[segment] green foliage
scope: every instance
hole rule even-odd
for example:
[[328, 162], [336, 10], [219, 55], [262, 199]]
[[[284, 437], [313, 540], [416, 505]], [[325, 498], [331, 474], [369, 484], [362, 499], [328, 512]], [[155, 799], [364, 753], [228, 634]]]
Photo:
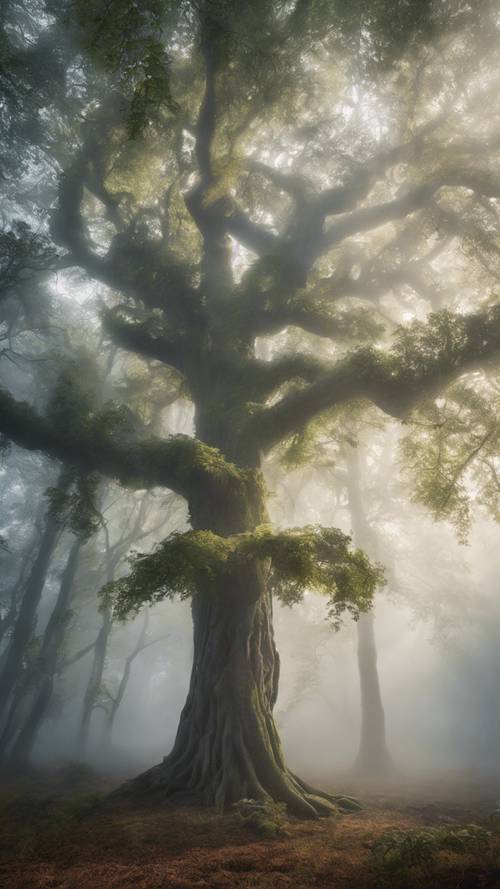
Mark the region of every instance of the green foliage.
[[102, 591], [103, 600], [105, 607], [113, 604], [117, 619], [124, 619], [131, 613], [137, 613], [145, 602], [151, 603], [179, 595], [181, 599], [186, 598], [203, 589], [208, 592], [214, 589], [216, 579], [225, 568], [231, 548], [231, 540], [217, 536], [209, 531], [191, 531], [185, 533], [175, 532], [157, 546], [152, 554], [135, 553], [130, 559], [132, 570], [129, 575], [105, 586]]
[[0, 19], [0, 165], [4, 182], [9, 179], [18, 182], [20, 175], [28, 171], [32, 162], [41, 160], [43, 151], [47, 146], [47, 112], [59, 114], [66, 105], [66, 72], [71, 54], [65, 45], [57, 25], [47, 27], [46, 4], [43, 0], [31, 0], [30, 4], [17, 0], [9, 0], [2, 4], [2, 13]]
[[267, 526], [261, 526], [254, 531], [230, 537], [222, 537], [207, 531], [175, 532], [155, 548], [152, 554], [136, 553], [130, 558], [131, 574], [105, 586], [102, 593], [106, 607], [113, 604], [117, 617], [124, 620], [130, 613], [137, 613], [145, 602], [151, 603], [178, 595], [184, 599], [197, 593], [204, 595], [221, 593], [225, 588], [225, 579], [231, 577], [231, 572], [257, 561], [270, 561], [269, 580], [271, 591], [286, 604], [292, 605], [300, 601], [306, 589], [314, 589], [328, 596], [328, 616], [335, 628], [340, 627], [342, 614], [347, 611], [355, 618], [370, 607], [375, 588], [384, 581], [380, 566], [373, 566], [362, 551], [350, 548], [350, 538], [336, 529], [310, 526], [305, 528], [274, 531]]
[[287, 831], [287, 822], [286, 805], [267, 800], [258, 801], [253, 799], [242, 799], [233, 805], [233, 809], [243, 826], [264, 837], [271, 838], [286, 835]]
[[50, 240], [45, 234], [35, 231], [26, 223], [20, 220], [15, 220], [9, 230], [0, 231], [0, 301], [10, 294], [12, 290], [31, 281], [38, 273], [48, 270], [53, 267], [57, 258], [57, 253]]
[[156, 120], [163, 108], [175, 114], [180, 108], [171, 94], [170, 81], [170, 60], [165, 48], [165, 32], [170, 18], [178, 4], [161, 0], [107, 0], [78, 0], [72, 7], [81, 30], [81, 36], [85, 49], [117, 77], [123, 94], [131, 96], [128, 117], [128, 133], [131, 138], [136, 138], [151, 121]]
[[500, 346], [500, 306], [494, 306], [489, 310], [480, 314], [463, 315], [444, 310], [430, 314], [425, 322], [415, 321], [409, 325], [398, 328], [391, 356], [395, 372], [401, 376], [414, 379], [429, 373], [431, 368], [435, 374], [441, 366], [444, 371], [463, 366], [465, 362], [479, 360], [484, 354], [485, 347], [489, 345]]
[[96, 365], [85, 352], [79, 352], [71, 359], [63, 359], [60, 364], [60, 371], [47, 406], [47, 417], [51, 424], [60, 429], [62, 435], [72, 435], [83, 429], [95, 402], [96, 391], [98, 384], [98, 375]]
[[500, 481], [498, 460], [500, 456], [500, 428], [499, 424], [500, 396], [494, 380], [488, 382], [472, 378], [468, 381], [450, 387], [439, 400], [424, 402], [412, 416], [408, 424], [410, 430], [401, 440], [401, 463], [412, 486], [414, 500], [428, 508], [434, 517], [452, 522], [462, 540], [466, 540], [471, 518], [471, 500], [484, 505], [495, 520], [500, 521]]
[[361, 431], [379, 430], [383, 428], [387, 419], [366, 402], [360, 400], [348, 402], [323, 413], [282, 443], [280, 460], [285, 469], [293, 469], [310, 462], [318, 466], [333, 468], [338, 459], [343, 459], [343, 450], [346, 445], [356, 447]]
[[56, 517], [57, 521], [69, 529], [77, 536], [85, 540], [92, 536], [103, 525], [103, 518], [97, 506], [97, 499], [100, 481], [98, 473], [90, 473], [76, 476], [69, 489], [62, 485], [48, 488], [45, 493], [49, 501], [52, 515]]
[[376, 586], [383, 583], [383, 574], [379, 566], [373, 566], [361, 550], [350, 548], [351, 538], [337, 529], [317, 526], [307, 526], [303, 528], [278, 531], [263, 527], [250, 534], [243, 536], [237, 550], [240, 555], [270, 560], [271, 566], [269, 581], [271, 590], [285, 604], [292, 605], [300, 601], [306, 589], [313, 589], [328, 596], [328, 617], [337, 630], [341, 624], [341, 616], [346, 610], [356, 619], [360, 613], [369, 609]]
[[431, 864], [436, 854], [442, 851], [449, 851], [459, 854], [480, 854], [489, 848], [491, 833], [484, 828], [474, 824], [463, 826], [451, 826], [410, 830], [393, 829], [385, 833], [370, 845], [377, 867], [384, 871], [395, 872], [416, 866], [424, 867]]

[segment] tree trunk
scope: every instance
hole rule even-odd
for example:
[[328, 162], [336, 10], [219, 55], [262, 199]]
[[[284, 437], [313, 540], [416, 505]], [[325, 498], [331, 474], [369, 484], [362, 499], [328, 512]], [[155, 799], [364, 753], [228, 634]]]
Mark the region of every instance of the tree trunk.
[[35, 678], [35, 692], [23, 725], [13, 745], [8, 758], [10, 763], [17, 769], [23, 768], [29, 763], [37, 736], [50, 704], [61, 650], [67, 625], [68, 609], [82, 545], [82, 541], [78, 538], [72, 544], [61, 580], [58, 597], [44, 633], [39, 659], [39, 676]]
[[[5, 712], [11, 694], [20, 676], [20, 672], [27, 647], [31, 639], [35, 622], [36, 614], [46, 579], [47, 574], [60, 529], [60, 525], [49, 509], [47, 513], [46, 521], [36, 558], [31, 568], [8, 649], [6, 653], [0, 678], [0, 714]], [[62, 478], [67, 475], [63, 471], [58, 486], [62, 489]]]
[[[359, 750], [356, 761], [356, 769], [366, 774], [375, 775], [392, 770], [392, 761], [387, 747], [385, 717], [379, 678], [377, 660], [377, 653], [373, 611], [361, 616], [357, 624], [358, 644], [358, 662], [360, 682], [361, 706], [361, 733]], [[348, 458], [348, 475], [347, 488], [354, 543], [365, 550], [369, 555], [376, 557], [376, 547], [373, 531], [366, 518], [360, 483], [360, 461], [358, 448], [350, 448]]]
[[101, 626], [95, 643], [91, 669], [84, 697], [77, 739], [77, 748], [79, 757], [85, 757], [87, 750], [92, 716], [101, 687], [105, 666], [109, 638], [113, 624], [113, 618], [110, 610], [106, 609], [103, 614]]
[[392, 762], [387, 746], [386, 737], [385, 715], [382, 698], [377, 663], [377, 653], [374, 626], [374, 617], [372, 612], [361, 616], [358, 625], [358, 659], [361, 699], [361, 732], [360, 745], [355, 767], [361, 772], [372, 775], [386, 773], [392, 769]]
[[[277, 697], [279, 674], [279, 659], [274, 642], [271, 597], [266, 586], [267, 564], [255, 562], [227, 572], [218, 581], [216, 589], [198, 593], [193, 599], [194, 653], [190, 687], [172, 752], [157, 766], [120, 788], [116, 795], [137, 799], [183, 801], [226, 807], [243, 798], [247, 798], [285, 803], [291, 812], [302, 817], [315, 817], [343, 809], [358, 808], [356, 801], [314, 790], [287, 769], [272, 711]], [[212, 529], [218, 533], [236, 533], [243, 529], [237, 526], [244, 514], [250, 526], [255, 527], [264, 512], [257, 486], [253, 496], [249, 495], [246, 511], [238, 501], [232, 520], [230, 510], [212, 516]], [[192, 507], [193, 526], [199, 528], [198, 516]], [[208, 504], [200, 497], [206, 522]]]

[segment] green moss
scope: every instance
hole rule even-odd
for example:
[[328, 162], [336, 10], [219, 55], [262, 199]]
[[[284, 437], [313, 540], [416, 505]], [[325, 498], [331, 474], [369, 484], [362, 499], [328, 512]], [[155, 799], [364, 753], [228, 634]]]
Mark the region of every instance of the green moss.
[[271, 591], [286, 604], [292, 605], [301, 600], [306, 589], [315, 589], [328, 596], [328, 616], [336, 628], [340, 625], [342, 614], [347, 611], [355, 618], [370, 607], [375, 588], [384, 581], [380, 566], [373, 566], [362, 551], [350, 548], [350, 538], [336, 529], [311, 526], [277, 532], [268, 526], [260, 526], [255, 531], [224, 538], [209, 531], [193, 531], [172, 534], [150, 554], [136, 553], [130, 558], [131, 574], [103, 588], [103, 595], [106, 606], [113, 605], [116, 615], [122, 619], [139, 610], [145, 601], [150, 603], [175, 596], [186, 598], [196, 593], [206, 594], [216, 593], [224, 578], [247, 564], [269, 560], [271, 568], [269, 579]]
[[283, 836], [287, 834], [287, 826], [286, 805], [264, 800], [260, 801], [252, 799], [240, 799], [233, 807], [239, 821], [247, 828], [261, 836], [271, 838], [278, 836]]

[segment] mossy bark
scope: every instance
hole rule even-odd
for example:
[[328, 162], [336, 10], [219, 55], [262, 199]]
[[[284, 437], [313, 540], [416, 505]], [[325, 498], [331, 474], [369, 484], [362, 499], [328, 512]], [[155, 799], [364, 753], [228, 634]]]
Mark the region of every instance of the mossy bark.
[[[225, 808], [243, 798], [281, 802], [295, 815], [311, 818], [357, 807], [355, 801], [316, 791], [290, 772], [286, 765], [273, 713], [278, 691], [279, 659], [274, 640], [271, 596], [266, 583], [268, 564], [257, 561], [231, 569], [210, 589], [200, 591], [193, 599], [194, 653], [190, 686], [172, 752], [161, 763], [120, 789], [119, 795], [136, 799], [200, 803]], [[212, 516], [210, 531], [230, 533], [252, 529], [265, 515], [262, 491], [256, 482], [254, 490], [248, 490], [246, 507], [228, 500], [225, 508]], [[191, 506], [193, 527], [207, 527], [207, 504], [201, 513]], [[246, 516], [245, 528], [241, 528], [242, 516]]]
[[263, 580], [264, 567], [254, 566], [238, 576], [227, 578], [227, 587], [207, 595], [199, 594], [193, 602], [194, 638], [194, 657], [189, 694], [182, 713], [173, 751], [160, 764], [133, 781], [124, 790], [134, 796], [162, 800], [197, 802], [224, 808], [243, 798], [284, 802], [292, 813], [304, 817], [330, 814], [340, 807], [349, 806], [349, 801], [337, 799], [310, 788], [287, 769], [272, 711], [277, 697], [279, 673], [279, 659], [273, 639], [271, 602]]

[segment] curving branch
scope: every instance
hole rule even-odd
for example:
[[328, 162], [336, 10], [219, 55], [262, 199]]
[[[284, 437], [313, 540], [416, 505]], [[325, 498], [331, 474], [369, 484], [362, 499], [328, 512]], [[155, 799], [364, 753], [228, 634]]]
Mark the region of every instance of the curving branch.
[[318, 249], [318, 255], [351, 236], [375, 229], [391, 221], [396, 221], [430, 205], [437, 192], [445, 187], [457, 187], [471, 190], [485, 197], [500, 197], [500, 185], [488, 176], [469, 170], [450, 170], [442, 173], [430, 182], [419, 185], [409, 190], [406, 194], [384, 203], [356, 210], [338, 222], [331, 225], [324, 235], [322, 244]]
[[252, 332], [255, 336], [275, 334], [287, 327], [296, 327], [314, 335], [337, 342], [353, 340], [367, 341], [383, 331], [383, 325], [376, 320], [375, 314], [365, 307], [355, 306], [348, 308], [336, 308], [334, 304], [336, 300], [349, 296], [356, 296], [360, 299], [369, 300], [390, 289], [395, 282], [387, 276], [387, 285], [369, 286], [348, 281], [336, 296], [333, 291], [331, 299], [332, 305], [324, 297], [315, 302], [314, 293], [308, 293], [285, 304], [260, 309], [251, 320], [252, 324]]
[[163, 486], [188, 499], [206, 496], [210, 500], [212, 490], [225, 481], [228, 486], [241, 484], [241, 475], [235, 466], [225, 460], [219, 451], [187, 436], [179, 435], [163, 440], [153, 437], [143, 440], [132, 440], [120, 428], [108, 429], [102, 417], [90, 418], [78, 425], [74, 430], [58, 428], [51, 420], [41, 416], [27, 403], [18, 401], [4, 390], [0, 388], [0, 433], [26, 450], [39, 451], [85, 472], [96, 471], [127, 486], [138, 488]]
[[[370, 347], [356, 350], [323, 372], [314, 383], [289, 393], [275, 404], [260, 411], [249, 422], [247, 430], [263, 451], [267, 451], [282, 440], [300, 429], [319, 414], [338, 405], [357, 399], [369, 400], [388, 415], [400, 419], [406, 419], [410, 411], [423, 399], [434, 397], [447, 386], [466, 372], [483, 368], [500, 356], [500, 311], [498, 305], [488, 313], [454, 317], [446, 312], [431, 315], [428, 323], [400, 329], [398, 340], [392, 350], [384, 354]], [[433, 339], [434, 348], [428, 348]]]
[[265, 256], [276, 253], [283, 245], [283, 240], [268, 229], [252, 221], [235, 203], [231, 202], [226, 212], [224, 224], [226, 232], [242, 245], [260, 256]]
[[130, 315], [131, 309], [127, 306], [123, 307], [119, 306], [111, 310], [104, 310], [101, 314], [103, 328], [115, 344], [122, 348], [133, 352], [146, 358], [156, 360], [173, 368], [182, 373], [186, 364], [187, 348], [180, 338], [173, 340], [166, 337], [153, 334], [147, 321], [126, 321], [122, 314], [123, 309]]
[[244, 163], [245, 168], [250, 172], [260, 174], [270, 182], [278, 189], [290, 195], [298, 202], [304, 202], [309, 198], [314, 197], [314, 188], [311, 181], [299, 174], [287, 173], [256, 159], [250, 158]]

